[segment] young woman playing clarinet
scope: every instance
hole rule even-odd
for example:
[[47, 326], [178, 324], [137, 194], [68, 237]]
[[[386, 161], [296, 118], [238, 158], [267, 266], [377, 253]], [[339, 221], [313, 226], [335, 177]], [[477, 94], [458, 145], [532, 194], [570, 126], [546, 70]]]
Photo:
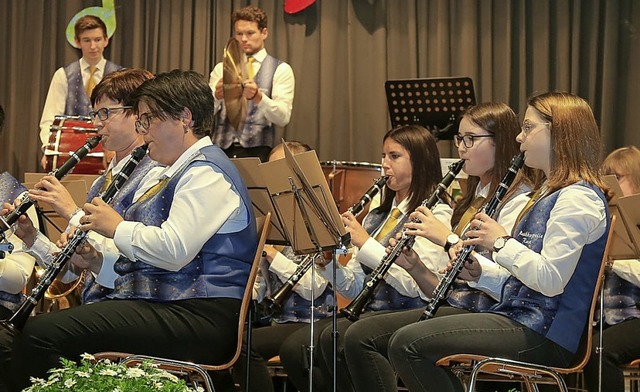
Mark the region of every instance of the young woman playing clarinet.
[[[536, 202], [525, 212], [513, 231], [513, 237], [499, 224], [484, 213], [478, 213], [471, 222], [465, 245], [477, 245], [493, 250], [494, 263], [471, 256], [472, 263], [465, 263], [460, 277], [497, 299], [497, 303], [488, 309], [470, 313], [442, 316], [409, 325], [398, 330], [389, 340], [389, 358], [403, 382], [411, 391], [463, 391], [464, 387], [450, 370], [436, 366], [435, 362], [444, 356], [462, 352], [494, 356], [556, 366], [567, 366], [573, 359], [586, 324], [606, 242], [609, 224], [605, 189], [600, 175], [601, 149], [599, 132], [591, 108], [582, 98], [566, 93], [547, 93], [530, 98], [521, 131], [517, 138], [527, 166], [542, 170], [546, 178]], [[416, 280], [430, 280], [429, 274], [413, 273]]]
[[[389, 177], [382, 193], [381, 205], [366, 215], [362, 227], [351, 213], [343, 213], [343, 221], [351, 235], [351, 242], [357, 249], [345, 267], [338, 266], [337, 273], [336, 290], [348, 299], [353, 299], [362, 289], [368, 274], [377, 267], [384, 255], [388, 240], [401, 230], [410, 213], [433, 192], [442, 177], [438, 152], [434, 138], [427, 130], [419, 126], [403, 126], [387, 132], [383, 139], [383, 173]], [[384, 283], [379, 287], [362, 317], [366, 318], [370, 314], [397, 309], [422, 308], [425, 304], [414, 281], [403, 269], [393, 266], [386, 275]], [[314, 357], [314, 391], [330, 389], [332, 381], [333, 348], [331, 320], [326, 319], [316, 323], [315, 330], [317, 340]], [[295, 333], [281, 348], [281, 359], [290, 379], [301, 392], [308, 390], [308, 373], [302, 347], [309, 345], [310, 328], [303, 328]], [[442, 268], [448, 259], [442, 249], [421, 238], [414, 246], [426, 268], [436, 271]], [[447, 225], [451, 217], [451, 207], [446, 203], [438, 203], [434, 209], [435, 217]], [[348, 391], [352, 389], [344, 364], [339, 364], [337, 378], [339, 391]], [[344, 332], [353, 324], [345, 318], [338, 321], [339, 339], [338, 357], [341, 361]], [[329, 281], [332, 275], [332, 264], [317, 269]]]
[[[462, 233], [481, 205], [496, 192], [503, 176], [509, 167], [511, 158], [518, 153], [518, 144], [515, 140], [519, 126], [516, 114], [506, 104], [489, 102], [469, 108], [462, 114], [458, 134], [454, 137], [459, 156], [465, 161], [463, 169], [468, 176], [466, 191], [454, 209], [451, 224], [454, 230], [434, 217], [433, 213], [421, 206], [410, 217], [419, 219], [419, 223], [406, 223], [406, 233], [427, 238], [436, 245], [444, 247], [447, 251], [456, 247]], [[345, 335], [345, 351], [348, 368], [357, 391], [397, 391], [397, 376], [389, 361], [387, 348], [389, 339], [398, 328], [417, 322], [425, 308], [380, 315], [363, 320], [352, 326]], [[462, 283], [454, 282], [454, 289], [448, 300], [450, 306], [439, 308], [437, 316], [489, 308], [496, 302], [493, 298], [478, 290], [470, 288]], [[503, 206], [498, 213], [497, 221], [509, 232], [512, 228], [518, 215], [529, 199], [530, 182], [526, 176], [519, 176], [515, 180]], [[429, 298], [438, 280], [437, 274], [432, 274], [435, 283], [423, 289], [423, 298]], [[406, 265], [401, 255], [395, 263], [402, 266]], [[490, 258], [490, 252], [485, 249], [484, 254]], [[417, 255], [411, 252], [415, 263]]]

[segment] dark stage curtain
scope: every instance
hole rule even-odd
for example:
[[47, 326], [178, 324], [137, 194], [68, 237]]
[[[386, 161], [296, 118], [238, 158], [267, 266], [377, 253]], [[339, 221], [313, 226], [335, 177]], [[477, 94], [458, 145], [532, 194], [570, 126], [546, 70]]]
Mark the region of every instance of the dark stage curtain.
[[[297, 15], [284, 14], [284, 0], [115, 0], [117, 29], [104, 56], [124, 66], [143, 67], [155, 73], [177, 68], [190, 69], [207, 75], [222, 56], [222, 49], [231, 35], [231, 10], [252, 3], [268, 12], [270, 34], [266, 44], [269, 53], [291, 64], [296, 76], [296, 92], [292, 121], [279, 135], [306, 142], [316, 149], [321, 160], [380, 161], [381, 138], [390, 125], [384, 89], [385, 80], [469, 75], [474, 81], [478, 101], [504, 101], [522, 115], [528, 94], [558, 89], [575, 93], [590, 101], [604, 136], [603, 152], [628, 144], [640, 145], [640, 132], [633, 128], [640, 122], [640, 96], [637, 92], [640, 65], [640, 1], [628, 0], [320, 0]], [[101, 0], [0, 0], [0, 102], [8, 116], [1, 138], [0, 168], [21, 177], [24, 172], [37, 170], [39, 159], [38, 125], [50, 80], [57, 68], [77, 59], [80, 53], [66, 42], [64, 31], [69, 20], [83, 8], [101, 6]], [[441, 141], [441, 150], [444, 157], [455, 154], [448, 141]]]

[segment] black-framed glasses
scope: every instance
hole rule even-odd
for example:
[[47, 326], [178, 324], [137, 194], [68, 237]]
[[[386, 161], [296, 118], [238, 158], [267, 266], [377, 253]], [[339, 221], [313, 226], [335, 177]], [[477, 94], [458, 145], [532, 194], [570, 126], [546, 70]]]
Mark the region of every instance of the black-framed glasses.
[[494, 137], [495, 136], [491, 134], [479, 135], [470, 135], [472, 134], [462, 135], [458, 134], [454, 136], [454, 142], [457, 148], [458, 147], [459, 147], [462, 142], [466, 148], [472, 148], [475, 142], [475, 139], [482, 138], [490, 137]]
[[132, 109], [132, 106], [124, 106], [120, 107], [108, 108], [106, 107], [100, 109], [96, 111], [92, 111], [88, 114], [95, 119], [96, 117], [101, 121], [106, 121], [109, 117], [112, 111], [125, 110]]
[[524, 120], [521, 126], [521, 129], [525, 136], [529, 134], [537, 125], [544, 125], [548, 126], [552, 124], [549, 122], [535, 122], [527, 120]]
[[135, 123], [135, 127], [136, 131], [140, 134], [144, 134], [148, 133], [151, 123], [152, 119], [158, 116], [149, 112], [146, 112], [139, 115], [138, 118]]

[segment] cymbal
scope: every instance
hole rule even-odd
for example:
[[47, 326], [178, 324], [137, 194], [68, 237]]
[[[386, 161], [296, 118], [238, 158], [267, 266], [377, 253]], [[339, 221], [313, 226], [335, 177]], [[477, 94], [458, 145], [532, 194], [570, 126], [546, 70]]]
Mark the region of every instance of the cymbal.
[[243, 87], [242, 82], [247, 79], [246, 74], [246, 57], [240, 46], [240, 44], [233, 36], [229, 41], [224, 50], [223, 61], [223, 88], [227, 119], [234, 129], [239, 130], [244, 124], [247, 113], [247, 102], [243, 95]]

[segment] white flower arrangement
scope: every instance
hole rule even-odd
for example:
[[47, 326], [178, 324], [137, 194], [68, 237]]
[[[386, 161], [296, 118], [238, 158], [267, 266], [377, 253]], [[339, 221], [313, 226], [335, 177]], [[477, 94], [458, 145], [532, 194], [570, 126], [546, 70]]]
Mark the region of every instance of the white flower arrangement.
[[63, 367], [50, 370], [48, 379], [31, 378], [32, 385], [22, 392], [60, 392], [64, 391], [101, 392], [123, 392], [134, 391], [138, 392], [151, 391], [178, 392], [203, 392], [202, 388], [193, 389], [188, 387], [185, 381], [166, 371], [158, 368], [148, 360], [133, 367], [128, 367], [122, 364], [114, 363], [108, 360], [102, 360], [96, 361], [92, 355], [86, 353], [81, 356], [81, 360], [79, 364], [61, 357], [61, 363]]

